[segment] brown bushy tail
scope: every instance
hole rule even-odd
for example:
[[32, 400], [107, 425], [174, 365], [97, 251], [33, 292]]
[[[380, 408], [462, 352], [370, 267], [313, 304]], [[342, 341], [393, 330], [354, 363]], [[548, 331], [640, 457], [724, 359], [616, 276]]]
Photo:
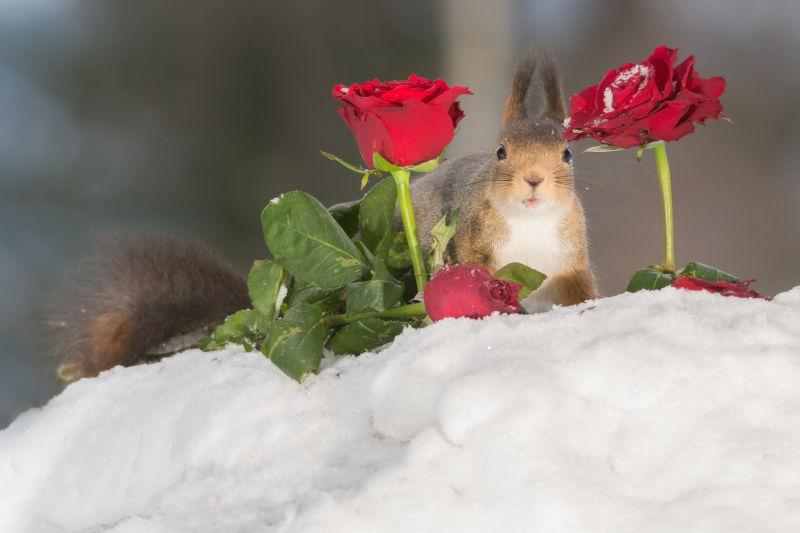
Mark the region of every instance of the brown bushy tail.
[[94, 256], [86, 260], [73, 283], [51, 317], [50, 323], [55, 337], [57, 354], [63, 361], [58, 373], [66, 382], [93, 375], [117, 365], [130, 365], [155, 354], [164, 354], [189, 346], [203, 336], [203, 330], [223, 321], [229, 314], [250, 306], [245, 280], [201, 243], [170, 238], [146, 236], [126, 237], [117, 239], [104, 239]]

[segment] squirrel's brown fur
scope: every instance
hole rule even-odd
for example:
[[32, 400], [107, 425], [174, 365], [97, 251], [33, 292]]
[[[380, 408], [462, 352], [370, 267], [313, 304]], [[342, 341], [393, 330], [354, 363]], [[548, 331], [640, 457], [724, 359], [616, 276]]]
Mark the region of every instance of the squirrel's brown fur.
[[235, 311], [250, 306], [245, 280], [228, 265], [219, 259], [205, 246], [197, 242], [173, 238], [149, 236], [120, 236], [101, 239], [97, 252], [80, 266], [76, 276], [56, 307], [49, 321], [55, 340], [57, 354], [63, 361], [58, 373], [67, 381], [93, 375], [117, 365], [129, 365], [141, 360], [168, 340], [218, 323]]
[[[448, 251], [454, 262], [479, 264], [493, 271], [510, 262], [520, 262], [545, 273], [550, 278], [531, 297], [538, 305], [527, 307], [543, 309], [553, 304], [572, 305], [598, 296], [589, 261], [585, 219], [582, 207], [575, 193], [572, 166], [567, 157], [567, 145], [561, 136], [566, 107], [555, 61], [548, 53], [529, 50], [515, 71], [503, 115], [503, 123], [496, 152], [473, 154], [445, 162], [436, 170], [413, 181], [411, 187], [423, 249], [428, 249], [431, 241], [430, 230], [441, 217], [460, 209], [455, 234]], [[529, 117], [527, 101], [535, 73], [539, 73], [544, 102], [537, 113]]]

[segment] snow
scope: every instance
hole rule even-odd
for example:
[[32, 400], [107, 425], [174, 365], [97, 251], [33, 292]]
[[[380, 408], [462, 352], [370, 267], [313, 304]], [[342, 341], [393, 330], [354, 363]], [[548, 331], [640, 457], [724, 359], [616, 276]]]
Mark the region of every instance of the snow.
[[276, 316], [278, 315], [281, 307], [288, 293], [288, 289], [286, 284], [282, 283], [279, 288], [278, 293], [276, 297], [275, 308], [275, 312]]
[[613, 90], [622, 88], [627, 82], [635, 76], [641, 77], [640, 82], [637, 88], [637, 93], [646, 87], [653, 73], [653, 66], [642, 64], [636, 64], [625, 70], [620, 71], [611, 84], [604, 89], [603, 96], [604, 106], [603, 113], [610, 113], [614, 111], [614, 97]]
[[391, 346], [377, 354], [328, 360], [321, 374], [297, 385], [259, 355], [231, 347], [215, 353], [185, 352], [155, 364], [116, 369], [71, 385], [45, 407], [25, 413], [0, 434], [0, 532], [263, 532], [473, 532], [784, 532], [800, 530], [800, 287], [777, 296], [772, 303], [667, 289], [653, 293], [627, 294], [536, 315], [493, 316], [483, 320], [446, 320], [421, 330], [407, 329]]
[[614, 98], [611, 86], [605, 88], [603, 95], [604, 105], [603, 113], [610, 113], [614, 111], [613, 100]]

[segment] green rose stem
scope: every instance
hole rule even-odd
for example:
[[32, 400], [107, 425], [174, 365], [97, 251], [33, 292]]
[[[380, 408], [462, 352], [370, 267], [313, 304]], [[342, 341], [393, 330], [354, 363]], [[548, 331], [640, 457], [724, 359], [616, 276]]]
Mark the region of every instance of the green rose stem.
[[674, 238], [674, 229], [670, 170], [664, 141], [656, 142], [653, 148], [657, 169], [663, 205], [665, 226], [665, 256], [664, 261], [661, 266], [667, 273], [675, 273]]
[[367, 311], [350, 315], [345, 314], [331, 315], [325, 318], [325, 324], [328, 328], [346, 324], [368, 318], [385, 318], [389, 319], [402, 318], [421, 317], [426, 315], [425, 307], [423, 303], [413, 303], [379, 312], [377, 311]]
[[417, 288], [419, 293], [423, 293], [427, 280], [427, 274], [424, 262], [414, 215], [410, 190], [410, 171], [406, 169], [397, 169], [390, 171], [393, 177], [396, 185], [399, 208], [411, 257], [411, 261], [413, 266]]

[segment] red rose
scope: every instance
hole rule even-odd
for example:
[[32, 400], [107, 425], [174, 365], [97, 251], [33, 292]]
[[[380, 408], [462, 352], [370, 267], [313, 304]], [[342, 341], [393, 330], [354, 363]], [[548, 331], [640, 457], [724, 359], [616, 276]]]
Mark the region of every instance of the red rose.
[[438, 271], [426, 286], [424, 292], [424, 301], [426, 310], [430, 318], [435, 321], [450, 317], [455, 318], [459, 317], [480, 318], [497, 311], [504, 313], [515, 313], [519, 311], [520, 305], [518, 296], [522, 286], [516, 283], [494, 278], [484, 267], [470, 264], [447, 265]]
[[695, 56], [690, 56], [675, 67], [678, 50], [661, 45], [655, 49], [651, 56], [640, 64], [627, 64], [608, 72], [600, 83], [572, 96], [570, 100], [570, 115], [564, 122], [564, 137], [568, 142], [591, 136], [600, 142], [622, 148], [638, 147], [656, 140], [672, 141], [693, 132], [695, 122], [703, 123], [708, 119], [717, 119], [723, 108], [719, 100], [725, 89], [725, 79], [721, 77], [703, 78], [694, 69]]
[[412, 74], [406, 81], [382, 82], [378, 79], [348, 86], [338, 84], [333, 87], [333, 96], [343, 103], [337, 110], [354, 134], [363, 160], [368, 167], [373, 168], [373, 154], [378, 151], [385, 160], [399, 166], [410, 166], [437, 158], [454, 137], [455, 127], [464, 115], [457, 101], [459, 95], [472, 94], [467, 87], [450, 87], [442, 80], [432, 81]]
[[749, 289], [749, 285], [754, 281], [753, 279], [745, 280], [735, 283], [723, 281], [712, 282], [698, 278], [686, 276], [680, 276], [673, 282], [672, 287], [695, 291], [702, 290], [727, 296], [731, 296], [745, 298], [764, 298], [761, 294], [754, 290]]

